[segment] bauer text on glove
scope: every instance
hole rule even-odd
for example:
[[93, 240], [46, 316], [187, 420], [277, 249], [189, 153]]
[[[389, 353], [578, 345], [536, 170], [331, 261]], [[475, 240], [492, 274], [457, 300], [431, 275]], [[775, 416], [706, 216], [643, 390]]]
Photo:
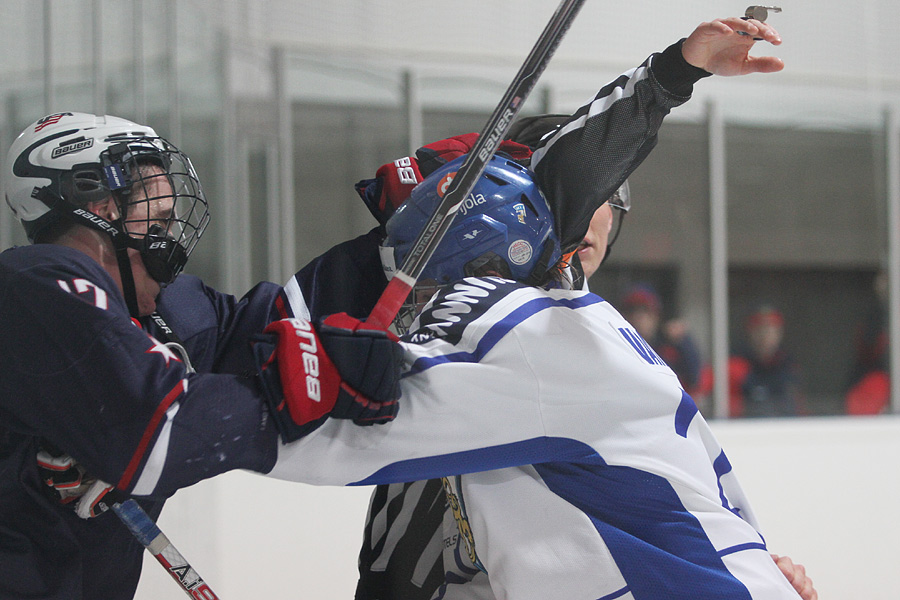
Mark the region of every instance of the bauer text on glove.
[[363, 322], [342, 313], [328, 317], [315, 326], [303, 319], [285, 319], [271, 323], [261, 335], [256, 337], [253, 349], [266, 400], [284, 442], [294, 441], [317, 428], [329, 417], [349, 419], [360, 426], [390, 422], [398, 412], [399, 378], [402, 350], [393, 335], [381, 329], [368, 329]]

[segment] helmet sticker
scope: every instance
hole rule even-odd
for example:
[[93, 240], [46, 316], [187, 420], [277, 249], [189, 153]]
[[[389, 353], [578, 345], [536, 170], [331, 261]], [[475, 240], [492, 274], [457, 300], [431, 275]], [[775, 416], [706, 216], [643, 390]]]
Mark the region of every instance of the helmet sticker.
[[120, 164], [113, 164], [103, 167], [107, 179], [107, 183], [110, 190], [118, 190], [130, 185], [130, 183], [124, 173]]
[[527, 263], [531, 260], [533, 254], [533, 250], [531, 245], [528, 241], [521, 239], [515, 241], [509, 246], [508, 253], [509, 258], [515, 265], [523, 265]]
[[445, 174], [438, 182], [437, 185], [437, 194], [439, 198], [443, 198], [447, 191], [456, 174], [456, 172]]
[[64, 112], [62, 113], [57, 113], [46, 116], [37, 121], [35, 125], [34, 131], [35, 133], [40, 131], [46, 127], [55, 124], [60, 121], [63, 117], [68, 116], [75, 116], [70, 112]]
[[516, 203], [513, 207], [519, 222], [522, 224], [525, 224], [526, 210], [524, 204], [520, 203]]

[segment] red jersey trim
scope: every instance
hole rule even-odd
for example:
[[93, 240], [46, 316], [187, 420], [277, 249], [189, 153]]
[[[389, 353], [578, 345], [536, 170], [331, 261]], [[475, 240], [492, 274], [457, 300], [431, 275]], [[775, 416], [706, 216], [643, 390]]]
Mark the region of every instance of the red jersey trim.
[[147, 426], [138, 446], [126, 469], [116, 487], [121, 490], [127, 489], [145, 456], [148, 446], [164, 417], [167, 411], [177, 397], [181, 395], [187, 388], [187, 380], [183, 379], [168, 393], [159, 405]]

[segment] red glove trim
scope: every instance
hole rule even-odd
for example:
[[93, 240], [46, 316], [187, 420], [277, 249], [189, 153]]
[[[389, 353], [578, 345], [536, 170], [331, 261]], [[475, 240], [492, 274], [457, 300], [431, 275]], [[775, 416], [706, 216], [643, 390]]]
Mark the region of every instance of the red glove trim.
[[328, 415], [334, 406], [341, 381], [333, 362], [329, 359], [311, 323], [303, 319], [294, 318], [275, 321], [265, 328], [265, 333], [276, 333], [278, 337], [276, 349], [281, 384], [290, 417], [297, 425], [303, 425]]
[[346, 313], [336, 313], [326, 317], [321, 323], [322, 325], [339, 329], [343, 329], [351, 332], [364, 331], [380, 332], [385, 334], [391, 341], [398, 342], [399, 338], [392, 332], [378, 325], [368, 323], [355, 318]]
[[[478, 140], [479, 133], [469, 133], [448, 138], [428, 144], [418, 150], [423, 154], [417, 157], [404, 157], [383, 165], [377, 170], [375, 178], [379, 182], [378, 195], [374, 208], [369, 206], [379, 221], [383, 224], [410, 195], [413, 188], [438, 167], [469, 152]], [[505, 153], [518, 161], [525, 161], [531, 157], [533, 151], [526, 145], [508, 140], [503, 140], [496, 151]], [[357, 189], [366, 201], [366, 185], [372, 180], [364, 180]], [[426, 167], [426, 173], [422, 173], [422, 167]]]
[[[428, 150], [443, 161], [449, 162], [469, 152], [477, 142], [479, 133], [469, 133], [452, 137], [425, 145], [423, 149]], [[496, 151], [506, 153], [515, 160], [525, 160], [531, 157], [532, 151], [528, 146], [509, 140], [502, 140]]]

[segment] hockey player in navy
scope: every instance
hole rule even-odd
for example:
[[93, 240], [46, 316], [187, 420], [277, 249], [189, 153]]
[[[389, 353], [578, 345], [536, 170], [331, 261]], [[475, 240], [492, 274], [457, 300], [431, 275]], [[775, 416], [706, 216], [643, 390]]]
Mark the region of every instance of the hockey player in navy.
[[[260, 385], [248, 376], [257, 373], [249, 338], [272, 322], [283, 324], [285, 300], [280, 286], [262, 283], [240, 300], [213, 290], [194, 277], [179, 274], [209, 221], [207, 203], [188, 157], [147, 127], [118, 118], [66, 112], [47, 116], [28, 127], [11, 146], [5, 198], [35, 244], [6, 250], [0, 256], [0, 363], [0, 574], [0, 598], [123, 599], [132, 598], [140, 574], [143, 548], [111, 512], [100, 514], [112, 494], [135, 495], [154, 519], [174, 490], [234, 468], [268, 471], [274, 463], [280, 436], [286, 443], [318, 425], [330, 415], [368, 424], [389, 421], [396, 412], [399, 347], [382, 332], [360, 332], [323, 324], [303, 332], [308, 352], [286, 351], [271, 357], [262, 374], [278, 389], [282, 405], [266, 405]], [[304, 382], [272, 377], [277, 373], [302, 374], [312, 361], [318, 364], [315, 398]], [[342, 378], [334, 364], [347, 367]]]

